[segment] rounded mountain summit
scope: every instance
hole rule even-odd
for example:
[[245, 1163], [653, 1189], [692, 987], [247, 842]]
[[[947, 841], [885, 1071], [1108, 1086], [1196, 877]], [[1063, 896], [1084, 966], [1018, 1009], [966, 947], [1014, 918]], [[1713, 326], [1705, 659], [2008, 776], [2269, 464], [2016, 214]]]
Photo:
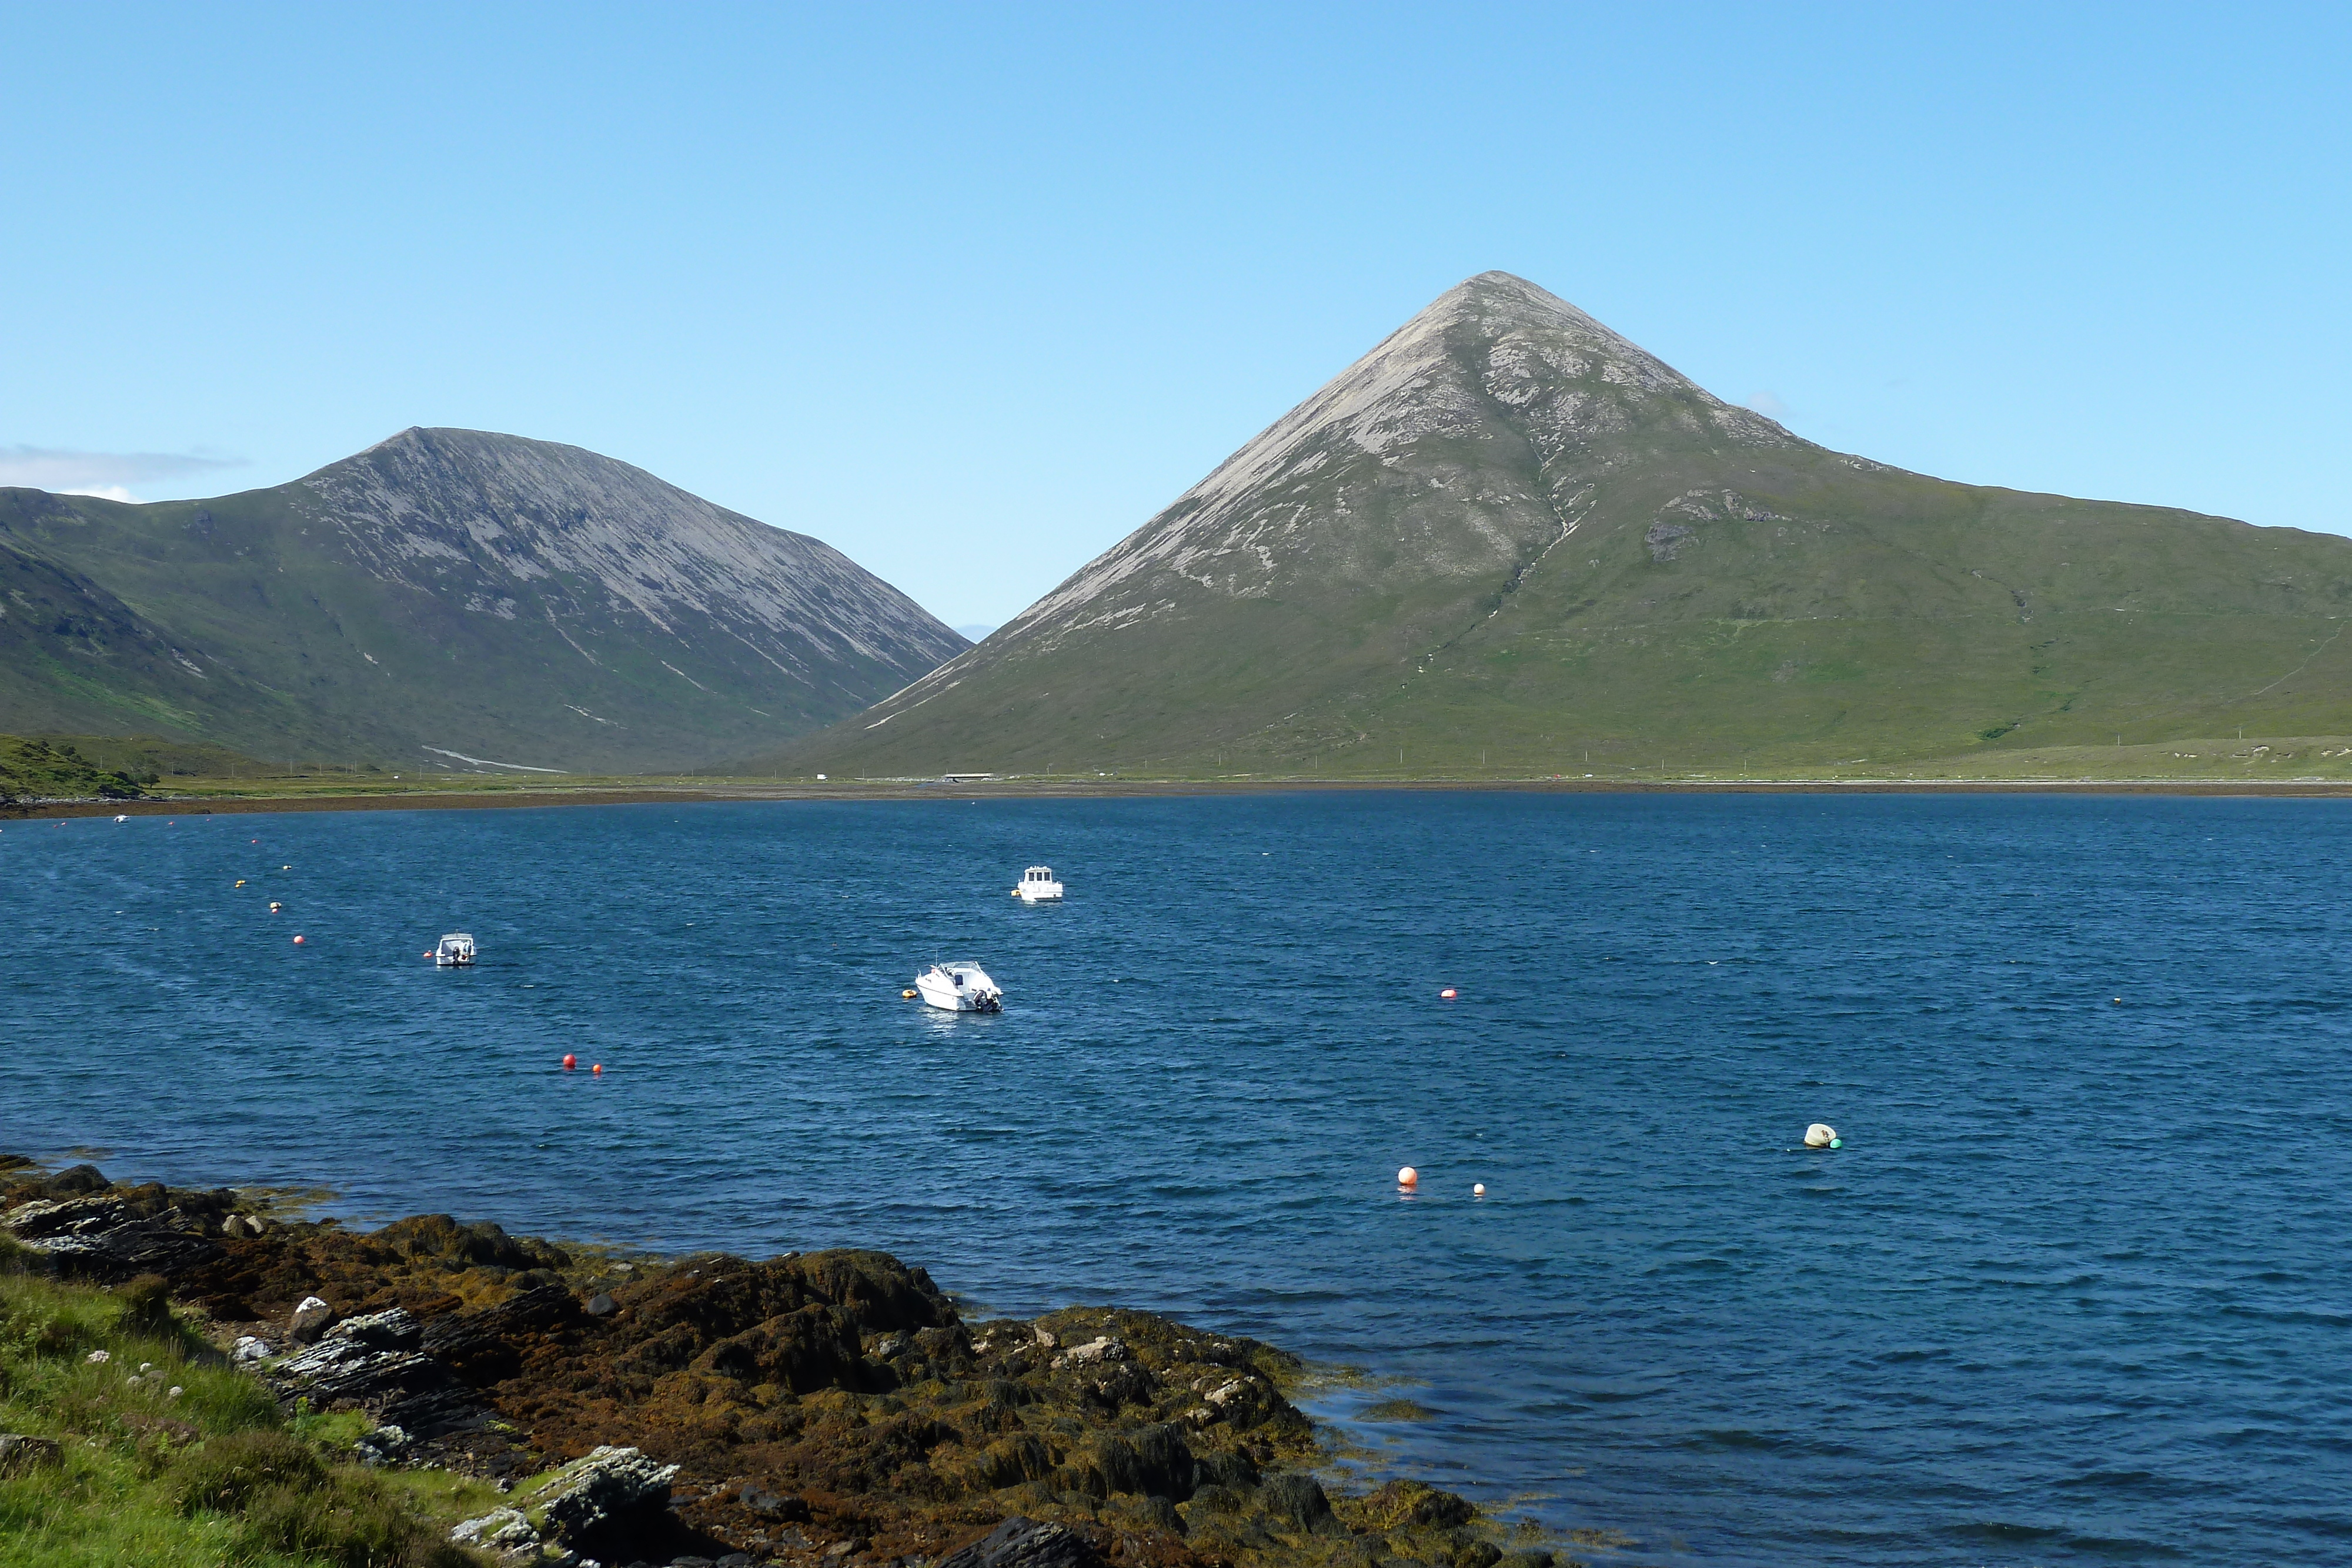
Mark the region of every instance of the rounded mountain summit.
[[138, 505], [26, 489], [0, 490], [0, 730], [155, 736], [213, 741], [267, 758], [364, 758], [415, 768], [602, 772], [684, 768], [777, 743], [859, 710], [971, 645], [901, 593], [823, 542], [728, 511], [626, 464], [569, 445], [468, 430], [412, 429], [291, 483], [208, 500]]
[[1606, 774], [1632, 765], [1779, 765], [1956, 757], [1984, 749], [2223, 734], [2241, 724], [2272, 736], [2352, 733], [2352, 646], [2338, 641], [2352, 592], [2352, 539], [2163, 509], [1948, 483], [1825, 449], [1716, 397], [1569, 303], [1515, 276], [1489, 271], [1452, 288], [1146, 523], [992, 635], [865, 712], [749, 765], [760, 771], [913, 777], [946, 771], [1441, 775], [1457, 769]]

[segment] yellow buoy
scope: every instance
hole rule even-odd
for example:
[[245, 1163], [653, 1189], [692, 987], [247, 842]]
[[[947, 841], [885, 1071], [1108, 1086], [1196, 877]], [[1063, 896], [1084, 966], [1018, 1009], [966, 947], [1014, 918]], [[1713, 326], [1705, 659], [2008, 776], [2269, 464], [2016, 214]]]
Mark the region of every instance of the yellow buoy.
[[234, 885], [240, 888], [246, 884], [245, 879], [238, 879]]
[[911, 988], [902, 990], [902, 999], [914, 999], [917, 996], [917, 992]]

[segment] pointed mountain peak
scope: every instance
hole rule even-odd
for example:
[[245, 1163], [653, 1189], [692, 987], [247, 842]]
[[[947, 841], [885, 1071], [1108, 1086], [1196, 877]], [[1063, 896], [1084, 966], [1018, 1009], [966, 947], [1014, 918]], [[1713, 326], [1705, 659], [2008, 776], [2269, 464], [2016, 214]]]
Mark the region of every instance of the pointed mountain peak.
[[[2038, 712], [2054, 735], [2081, 733], [2075, 694], [2113, 689], [2116, 730], [2175, 700], [2147, 685], [2166, 638], [2207, 638], [2216, 712], [2250, 688], [2239, 662], [2258, 635], [2234, 618], [2279, 542], [2248, 543], [2242, 525], [1950, 485], [1828, 451], [1717, 398], [1571, 303], [1498, 270], [1460, 281], [1243, 446], [1196, 486], [976, 647], [794, 753], [794, 770], [903, 776], [953, 767], [1012, 770], [1123, 768], [1279, 778], [1520, 768], [1543, 775], [1612, 778], [1676, 755], [1852, 757], [1876, 747], [1975, 748], [2010, 733], [2009, 713]], [[2158, 534], [2211, 570], [2169, 580], [2216, 618], [2139, 632], [2118, 628], [2117, 604], [2137, 605]], [[2077, 568], [2101, 538], [2101, 587], [2048, 579], [2052, 525], [2064, 525]], [[2352, 544], [2328, 539], [2308, 580], [2352, 580]], [[2312, 595], [2304, 653], [2327, 636], [2324, 594]], [[2100, 674], [2048, 679], [2054, 645]], [[2067, 595], [2079, 611], [2045, 611], [2048, 595]]]
[[1719, 402], [1688, 379], [1572, 303], [1513, 273], [1491, 269], [1459, 283], [1427, 306], [1370, 355], [1408, 340], [1443, 340], [1458, 353], [1527, 363], [1530, 358], [1548, 359], [1562, 370], [1585, 358], [1599, 361], [1604, 382], [1657, 391], [1670, 388], [1695, 395], [1712, 407]]
[[1673, 426], [1677, 435], [1748, 446], [1787, 446], [1794, 438], [1761, 415], [1727, 404], [1577, 307], [1520, 277], [1497, 270], [1478, 274], [1447, 290], [1349, 367], [1244, 446], [1161, 516], [1166, 521], [1221, 509], [1289, 475], [1303, 475], [1351, 451], [1381, 459], [1423, 438], [1466, 438], [1493, 432], [1498, 423], [1520, 429], [1548, 465], [1639, 429]]
[[1444, 313], [1456, 319], [1517, 320], [1529, 327], [1549, 327], [1607, 332], [1607, 329], [1578, 307], [1528, 280], [1503, 270], [1489, 270], [1467, 278], [1440, 296], [1420, 314]]

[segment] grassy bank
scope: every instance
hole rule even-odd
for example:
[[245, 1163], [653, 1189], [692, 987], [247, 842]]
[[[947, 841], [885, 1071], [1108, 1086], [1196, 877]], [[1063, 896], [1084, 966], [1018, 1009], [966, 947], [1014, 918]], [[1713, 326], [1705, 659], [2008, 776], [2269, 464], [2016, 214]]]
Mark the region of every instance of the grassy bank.
[[132, 799], [142, 794], [143, 784], [154, 779], [152, 774], [110, 768], [81, 754], [74, 745], [0, 734], [0, 808], [47, 798]]
[[340, 772], [331, 769], [169, 775], [132, 791], [100, 792], [120, 775], [57, 776], [40, 794], [20, 790], [13, 809], [19, 815], [332, 810], [345, 808], [455, 808], [596, 803], [672, 803], [730, 800], [864, 800], [987, 796], [1076, 798], [1279, 789], [1440, 788], [1566, 789], [1801, 789], [1831, 786], [1915, 789], [2053, 787], [2186, 792], [2352, 793], [2352, 736], [2231, 737], [2164, 742], [2016, 748], [1990, 747], [1961, 757], [1918, 758], [1855, 757], [1832, 764], [1786, 765], [1752, 758], [1686, 754], [1605, 760], [1597, 753], [1542, 765], [1525, 758], [1439, 770], [1406, 766], [1334, 773], [1244, 770], [1018, 773], [949, 785], [939, 779], [698, 775], [638, 776]]
[[56, 1441], [56, 1454], [15, 1455], [0, 1479], [0, 1564], [7, 1568], [471, 1568], [480, 1560], [445, 1542], [449, 1524], [498, 1505], [492, 1488], [440, 1471], [371, 1471], [350, 1462], [350, 1442], [365, 1422], [358, 1416], [299, 1415], [288, 1420], [259, 1383], [233, 1367], [152, 1280], [105, 1291], [13, 1270], [10, 1245], [0, 1240], [0, 1431]]

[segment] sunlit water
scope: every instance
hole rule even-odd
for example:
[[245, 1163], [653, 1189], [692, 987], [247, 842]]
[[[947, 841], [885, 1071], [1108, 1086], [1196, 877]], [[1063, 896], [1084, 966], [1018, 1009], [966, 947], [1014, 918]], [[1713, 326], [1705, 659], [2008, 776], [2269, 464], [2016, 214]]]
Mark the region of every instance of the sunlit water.
[[[8, 822], [1, 835], [0, 1145], [51, 1156], [98, 1145], [110, 1175], [191, 1183], [328, 1183], [354, 1217], [442, 1208], [538, 1233], [752, 1252], [858, 1242], [919, 1260], [979, 1312], [1103, 1301], [1162, 1310], [1370, 1374], [1318, 1406], [1381, 1460], [1559, 1527], [1622, 1531], [1622, 1563], [2341, 1563], [2352, 1558], [2352, 1118], [2347, 1087], [2349, 809], [2328, 801], [1402, 794], [1045, 802], [709, 805]], [[1009, 990], [1002, 1017], [948, 1017], [899, 999], [918, 963], [976, 956]], [[1030, 909], [1005, 892], [1033, 860], [1063, 873], [1068, 903]], [[419, 955], [453, 928], [481, 939], [479, 969], [437, 972]], [[1431, 1414], [1404, 1423], [1351, 1419], [1401, 1396]], [[1797, 1146], [1817, 1118], [1846, 1138], [1835, 1153]]]

